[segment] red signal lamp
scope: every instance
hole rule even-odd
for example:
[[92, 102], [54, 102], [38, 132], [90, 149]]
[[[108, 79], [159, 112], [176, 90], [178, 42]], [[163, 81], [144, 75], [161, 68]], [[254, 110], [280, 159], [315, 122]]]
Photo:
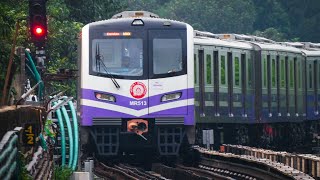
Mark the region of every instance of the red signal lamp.
[[37, 36], [41, 36], [44, 35], [44, 29], [41, 27], [35, 27], [33, 32], [35, 32], [33, 33]]
[[36, 27], [36, 33], [38, 34], [42, 34], [43, 31], [42, 28], [38, 27], [37, 29]]

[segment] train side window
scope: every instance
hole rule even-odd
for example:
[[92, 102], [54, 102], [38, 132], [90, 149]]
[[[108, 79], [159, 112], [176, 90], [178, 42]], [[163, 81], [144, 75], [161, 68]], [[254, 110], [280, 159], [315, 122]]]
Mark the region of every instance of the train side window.
[[308, 81], [309, 86], [308, 84], [309, 89], [312, 89], [313, 87], [313, 70], [311, 62], [308, 66], [310, 68], [308, 68], [309, 82]]
[[274, 57], [272, 60], [272, 87], [276, 87], [276, 63]]
[[281, 88], [285, 88], [285, 60], [283, 59], [281, 59], [281, 72], [280, 70], [281, 74], [281, 78], [280, 83], [281, 81], [280, 85], [281, 83]]
[[[320, 77], [316, 77], [317, 75], [317, 70], [318, 64], [317, 60], [314, 60], [313, 63], [313, 85], [314, 91], [317, 91], [316, 90], [317, 86], [318, 87], [317, 83], [317, 79]], [[315, 92], [315, 95], [316, 97], [317, 93], [316, 95], [317, 92]]]
[[248, 80], [248, 87], [251, 88], [252, 88], [252, 71], [253, 67], [251, 59], [247, 59], [248, 62], [247, 65], [248, 72], [247, 70], [248, 74], [247, 76]]
[[297, 76], [297, 80], [298, 82], [297, 81], [298, 85], [298, 89], [301, 89], [301, 63], [299, 60], [297, 63], [297, 74], [298, 72]]
[[235, 57], [234, 62], [234, 83], [236, 87], [240, 87], [240, 64], [239, 57]]
[[290, 88], [293, 89], [294, 85], [294, 68], [292, 59], [288, 62], [290, 62], [290, 70], [289, 68], [290, 75], [290, 79], [289, 80], [290, 84]]
[[263, 59], [263, 87], [266, 88], [267, 86], [267, 63], [266, 56], [264, 56]]
[[197, 84], [197, 56], [198, 55], [194, 54], [194, 83]]
[[[320, 89], [320, 60], [318, 60], [318, 89]], [[318, 91], [318, 93], [319, 93], [319, 92]]]
[[221, 68], [220, 69], [221, 85], [225, 85], [226, 83], [226, 74], [225, 76], [226, 70], [225, 72], [226, 68], [226, 61], [225, 56], [221, 55], [221, 63], [220, 61], [221, 65], [220, 63]]
[[207, 54], [206, 59], [206, 83], [208, 84], [212, 84], [212, 59], [210, 54]]

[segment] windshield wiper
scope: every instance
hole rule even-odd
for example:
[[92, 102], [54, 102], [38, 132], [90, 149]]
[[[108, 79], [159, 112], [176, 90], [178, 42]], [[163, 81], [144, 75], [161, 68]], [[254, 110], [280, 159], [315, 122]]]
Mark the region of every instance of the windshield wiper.
[[101, 58], [102, 56], [100, 54], [100, 50], [99, 45], [97, 42], [96, 49], [96, 67], [99, 72], [100, 73], [101, 73], [100, 70], [100, 64], [102, 64], [102, 66], [105, 71], [107, 75], [107, 77], [109, 77], [117, 89], [121, 88], [120, 87], [120, 86], [116, 80], [113, 76], [113, 75], [108, 72], [108, 69]]

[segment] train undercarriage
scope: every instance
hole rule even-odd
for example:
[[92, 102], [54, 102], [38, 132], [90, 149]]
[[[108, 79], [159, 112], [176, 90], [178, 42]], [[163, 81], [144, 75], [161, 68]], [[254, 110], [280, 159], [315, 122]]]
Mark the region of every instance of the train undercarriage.
[[[196, 129], [196, 137], [197, 141], [196, 143], [204, 146], [208, 146], [212, 149], [219, 149], [220, 145], [225, 144], [236, 144], [275, 150], [280, 151], [284, 151], [300, 153], [320, 153], [320, 120], [313, 120], [315, 121], [301, 122], [292, 123], [294, 122], [272, 123], [250, 124], [222, 124], [197, 124]], [[207, 143], [205, 138], [203, 138], [204, 132], [208, 132], [205, 130], [213, 130], [213, 143]]]
[[124, 120], [121, 126], [100, 126], [82, 127], [81, 131], [82, 149], [84, 157], [95, 157], [108, 159], [122, 156], [133, 155], [152, 157], [177, 157], [181, 152], [190, 147], [190, 144], [193, 144], [195, 140], [194, 133], [194, 126], [174, 125], [155, 125], [153, 120], [148, 120], [148, 132], [146, 132], [141, 134], [128, 131], [126, 125], [125, 126], [127, 120]]

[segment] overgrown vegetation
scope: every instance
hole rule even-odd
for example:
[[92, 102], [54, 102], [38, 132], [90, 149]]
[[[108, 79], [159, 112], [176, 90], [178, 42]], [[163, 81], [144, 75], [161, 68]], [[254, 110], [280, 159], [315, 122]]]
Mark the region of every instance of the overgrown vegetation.
[[57, 168], [57, 165], [54, 169], [54, 171], [53, 180], [69, 180], [73, 172], [72, 169], [65, 167], [58, 166]]
[[26, 161], [23, 155], [21, 153], [18, 160], [19, 170], [18, 179], [21, 180], [30, 180], [34, 179], [29, 175], [29, 173], [26, 168], [25, 165], [26, 167]]

